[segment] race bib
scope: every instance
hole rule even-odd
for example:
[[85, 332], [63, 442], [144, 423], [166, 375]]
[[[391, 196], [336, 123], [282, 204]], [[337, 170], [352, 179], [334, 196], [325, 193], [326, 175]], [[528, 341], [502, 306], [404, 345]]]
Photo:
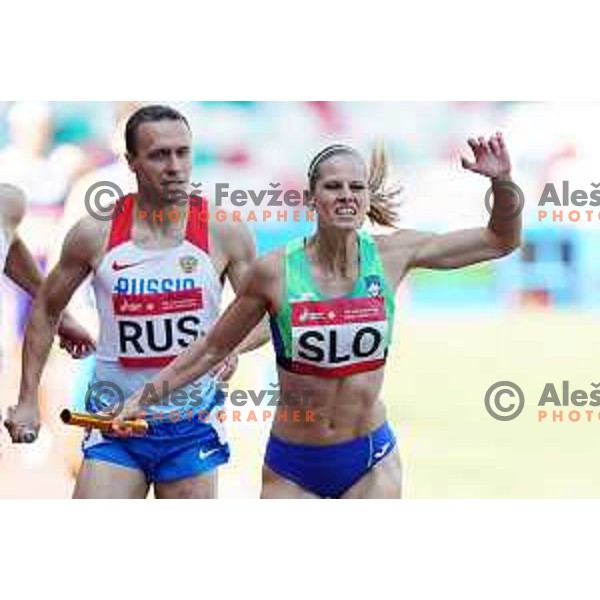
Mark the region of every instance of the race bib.
[[363, 366], [372, 365], [385, 360], [386, 338], [388, 330], [384, 297], [376, 298], [348, 298], [325, 301], [300, 301], [292, 304], [292, 362], [297, 366], [315, 367], [349, 373], [361, 370]]
[[202, 288], [184, 290], [151, 294], [112, 294], [113, 309], [118, 332], [119, 360], [122, 365], [128, 367], [159, 367], [164, 366], [196, 340], [202, 333], [202, 321], [199, 315], [203, 307]]

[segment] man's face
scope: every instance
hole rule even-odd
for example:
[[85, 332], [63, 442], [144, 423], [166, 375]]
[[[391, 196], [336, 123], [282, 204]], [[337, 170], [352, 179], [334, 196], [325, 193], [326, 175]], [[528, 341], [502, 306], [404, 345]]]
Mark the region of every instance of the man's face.
[[174, 203], [187, 197], [192, 167], [191, 133], [185, 122], [172, 120], [163, 120], [159, 121], [143, 123], [135, 130], [135, 153], [127, 155], [130, 168], [136, 176], [140, 193], [167, 203]]

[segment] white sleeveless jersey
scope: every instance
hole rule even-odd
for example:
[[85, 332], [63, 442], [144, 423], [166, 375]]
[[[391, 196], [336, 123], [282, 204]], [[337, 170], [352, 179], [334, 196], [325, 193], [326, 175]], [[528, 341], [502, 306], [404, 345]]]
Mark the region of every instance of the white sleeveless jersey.
[[112, 223], [106, 252], [96, 272], [93, 283], [100, 319], [100, 332], [96, 357], [101, 361], [118, 361], [124, 368], [162, 368], [192, 344], [197, 337], [205, 334], [218, 318], [220, 308], [222, 285], [209, 256], [208, 230], [206, 201], [190, 203], [184, 241], [177, 247], [165, 249], [146, 249], [136, 246], [131, 238], [135, 212], [135, 195], [129, 195], [118, 201], [123, 203]]

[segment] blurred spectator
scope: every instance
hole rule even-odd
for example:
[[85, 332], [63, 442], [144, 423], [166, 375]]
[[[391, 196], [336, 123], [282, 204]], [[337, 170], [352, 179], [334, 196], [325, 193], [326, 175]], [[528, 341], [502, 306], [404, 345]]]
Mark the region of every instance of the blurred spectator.
[[68, 230], [81, 218], [86, 215], [84, 200], [87, 190], [95, 183], [102, 181], [110, 181], [120, 187], [125, 194], [135, 190], [135, 179], [132, 175], [125, 160], [125, 148], [124, 133], [126, 121], [133, 112], [143, 104], [139, 102], [115, 102], [113, 106], [113, 127], [109, 130], [107, 138], [103, 141], [103, 145], [109, 158], [106, 164], [87, 173], [75, 181], [67, 196], [61, 223], [59, 238], [61, 242]]
[[[0, 151], [0, 180], [17, 186], [24, 190], [28, 203], [27, 214], [22, 226], [21, 235], [37, 260], [41, 269], [45, 270], [49, 247], [53, 239], [56, 226], [61, 215], [64, 200], [71, 184], [86, 168], [85, 154], [79, 148], [69, 145], [53, 146], [53, 125], [51, 107], [45, 103], [22, 102], [13, 104], [8, 113], [9, 145]], [[30, 298], [15, 287], [17, 335], [21, 339], [29, 313]]]

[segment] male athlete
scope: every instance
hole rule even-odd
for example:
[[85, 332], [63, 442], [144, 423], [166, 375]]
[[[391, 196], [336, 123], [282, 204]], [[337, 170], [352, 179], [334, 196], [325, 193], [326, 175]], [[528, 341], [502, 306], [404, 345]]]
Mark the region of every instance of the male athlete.
[[[206, 219], [207, 201], [199, 196], [188, 196], [192, 164], [191, 130], [184, 116], [168, 106], [143, 106], [128, 119], [125, 134], [128, 165], [137, 179], [137, 192], [119, 199], [111, 222], [84, 217], [67, 233], [60, 260], [36, 299], [24, 345], [24, 365], [13, 437], [18, 440], [22, 429], [28, 427], [27, 417], [35, 403], [37, 389], [59, 313], [87, 276], [92, 273], [100, 324], [95, 380], [88, 393], [87, 404], [92, 411], [109, 411], [115, 409], [115, 401], [131, 394], [212, 326], [219, 314], [222, 286], [226, 276], [235, 290], [256, 255], [252, 238], [244, 224]], [[217, 420], [224, 400], [211, 374], [174, 393], [165, 403], [155, 404], [149, 392], [147, 408], [149, 431], [145, 437], [119, 438], [91, 430], [83, 442], [84, 461], [74, 491], [74, 498], [145, 498], [152, 483], [156, 498], [211, 498], [216, 496], [216, 468], [229, 460], [229, 449]], [[267, 341], [266, 328], [259, 329], [237, 351], [247, 351]], [[112, 388], [111, 400], [107, 400], [106, 390]]]

